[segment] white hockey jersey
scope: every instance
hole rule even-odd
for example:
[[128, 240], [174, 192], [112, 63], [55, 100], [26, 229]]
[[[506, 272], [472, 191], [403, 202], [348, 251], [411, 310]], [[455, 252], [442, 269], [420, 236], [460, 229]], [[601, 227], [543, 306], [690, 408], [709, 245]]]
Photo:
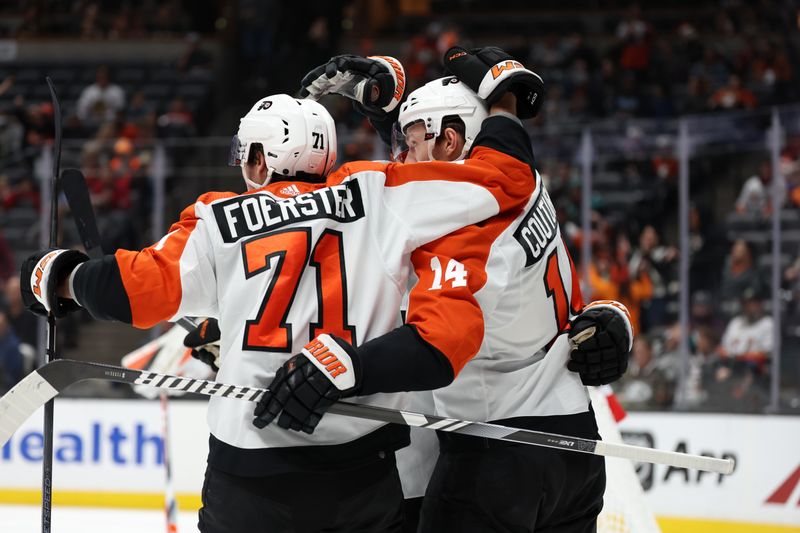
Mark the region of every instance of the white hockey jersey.
[[[407, 320], [416, 324], [423, 339], [441, 348], [459, 372], [452, 385], [433, 391], [437, 415], [467, 420], [494, 421], [519, 417], [565, 415], [586, 412], [590, 403], [578, 374], [566, 370], [569, 348], [564, 330], [570, 318], [580, 311], [583, 304], [574, 266], [561, 236], [554, 207], [537, 172], [535, 191], [525, 206], [464, 229], [419, 249], [412, 256], [419, 282], [411, 293]], [[449, 341], [439, 327], [442, 317], [462, 332], [457, 342]]]
[[[113, 257], [131, 316], [122, 319], [144, 328], [163, 320], [189, 316], [217, 316], [222, 334], [219, 381], [246, 386], [265, 387], [283, 362], [321, 332], [332, 333], [358, 345], [393, 329], [411, 268], [409, 256], [415, 248], [465, 226], [524, 205], [535, 188], [529, 173], [506, 171], [522, 164], [492, 148], [476, 147], [470, 159], [457, 164], [432, 162], [401, 165], [365, 162], [345, 165], [327, 179], [329, 187], [296, 181], [293, 189], [281, 181], [245, 194], [211, 193], [201, 196], [157, 244], [138, 252], [120, 250]], [[253, 405], [240, 400], [214, 397], [209, 402], [208, 421], [213, 437], [242, 450], [347, 443], [375, 430], [381, 423], [327, 415], [312, 435], [300, 434], [271, 425], [261, 431], [253, 426]], [[82, 265], [76, 274], [76, 299], [98, 316], [111, 314], [97, 307], [114, 298], [113, 281], [95, 290], [79, 289], [89, 282], [81, 279]], [[403, 408], [404, 394], [368, 396], [356, 400], [396, 408]]]

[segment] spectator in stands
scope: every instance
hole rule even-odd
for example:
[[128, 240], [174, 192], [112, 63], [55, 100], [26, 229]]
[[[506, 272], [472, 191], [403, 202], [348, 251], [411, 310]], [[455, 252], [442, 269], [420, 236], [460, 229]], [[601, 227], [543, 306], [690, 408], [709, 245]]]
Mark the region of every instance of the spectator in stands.
[[19, 340], [11, 328], [5, 310], [0, 310], [0, 394], [3, 394], [12, 388], [23, 376], [23, 357], [20, 351]]
[[754, 257], [752, 246], [743, 239], [738, 239], [733, 244], [722, 273], [721, 296], [722, 303], [728, 312], [735, 308], [735, 303], [739, 301], [746, 288], [751, 288], [759, 290], [762, 285], [761, 279], [754, 262]]
[[195, 131], [194, 124], [194, 118], [191, 112], [187, 108], [184, 101], [181, 97], [176, 97], [170, 103], [168, 109], [165, 113], [158, 117], [158, 126], [165, 137], [181, 137], [194, 135]]
[[662, 409], [670, 407], [673, 403], [675, 382], [674, 371], [669, 369], [654, 356], [651, 339], [646, 335], [640, 334], [635, 337], [630, 365], [626, 373], [618, 383], [618, 398], [626, 408], [637, 409], [644, 409], [651, 408]]
[[620, 43], [621, 48], [619, 64], [622, 69], [643, 74], [649, 68], [651, 51], [649, 24], [643, 20], [639, 6], [634, 3], [628, 10], [625, 17], [617, 27], [616, 36]]
[[678, 250], [671, 246], [660, 245], [660, 238], [655, 228], [650, 224], [643, 228], [639, 238], [639, 248], [632, 253], [628, 267], [630, 271], [641, 276], [647, 275], [652, 285], [652, 295], [649, 301], [642, 301], [642, 326], [645, 331], [654, 326], [666, 324], [666, 305], [668, 293], [668, 284], [674, 279], [672, 269], [678, 257]]
[[125, 117], [127, 122], [133, 123], [137, 123], [141, 121], [149, 114], [154, 111], [154, 107], [151, 103], [147, 101], [143, 91], [139, 90], [132, 95], [129, 105], [125, 109]]
[[741, 83], [741, 79], [736, 75], [731, 75], [727, 84], [715, 91], [710, 100], [709, 105], [710, 109], [721, 109], [725, 110], [736, 109], [751, 109], [757, 106], [757, 101], [755, 95], [749, 90], [743, 87]]
[[111, 82], [108, 66], [101, 66], [97, 69], [95, 83], [86, 87], [82, 92], [76, 106], [76, 115], [84, 122], [98, 123], [115, 119], [118, 113], [122, 111], [125, 104], [125, 94], [121, 87]]
[[764, 160], [760, 165], [758, 174], [754, 174], [746, 180], [736, 201], [735, 208], [738, 213], [745, 213], [767, 217], [771, 212], [772, 207], [770, 186], [772, 179], [772, 166], [770, 161]]
[[768, 385], [769, 362], [772, 354], [774, 325], [772, 318], [764, 313], [762, 301], [763, 295], [758, 287], [747, 287], [742, 294], [741, 303], [741, 313], [731, 320], [724, 333], [717, 357], [713, 364], [715, 402], [721, 402], [725, 408], [749, 411], [759, 408], [764, 402]]

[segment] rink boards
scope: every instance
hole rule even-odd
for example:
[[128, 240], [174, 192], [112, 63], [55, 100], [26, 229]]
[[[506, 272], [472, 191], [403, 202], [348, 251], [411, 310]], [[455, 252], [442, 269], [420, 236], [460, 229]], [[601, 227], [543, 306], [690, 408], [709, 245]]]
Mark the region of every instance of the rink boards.
[[[665, 532], [739, 532], [800, 531], [800, 417], [721, 415], [658, 413], [631, 413], [621, 426], [626, 442], [717, 457], [733, 457], [737, 462], [736, 471], [728, 477], [655, 465], [640, 465], [638, 469], [649, 502]], [[162, 416], [158, 401], [61, 399], [56, 402], [55, 428], [54, 505], [150, 508], [162, 508], [164, 477], [163, 461]], [[205, 401], [171, 401], [170, 410], [173, 483], [182, 510], [199, 508], [208, 437], [205, 420]], [[35, 414], [0, 451], [0, 503], [38, 504], [40, 500], [42, 439], [42, 412]]]

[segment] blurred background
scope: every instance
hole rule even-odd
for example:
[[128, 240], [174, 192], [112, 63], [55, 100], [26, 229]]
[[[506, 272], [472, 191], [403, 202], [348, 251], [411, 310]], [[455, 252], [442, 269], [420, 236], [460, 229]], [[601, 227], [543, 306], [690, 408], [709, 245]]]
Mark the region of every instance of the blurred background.
[[[119, 248], [140, 248], [158, 239], [184, 206], [206, 190], [243, 190], [238, 170], [225, 167], [228, 140], [255, 99], [277, 91], [294, 94], [304, 73], [337, 53], [392, 54], [405, 64], [411, 89], [443, 74], [439, 58], [452, 44], [500, 45], [544, 77], [548, 90], [543, 113], [528, 125], [539, 168], [549, 188], [574, 256], [582, 266], [585, 294], [592, 299], [619, 299], [632, 310], [638, 336], [629, 375], [617, 387], [624, 404], [637, 409], [800, 410], [800, 311], [797, 304], [800, 285], [800, 111], [798, 8], [793, 2], [696, 1], [637, 4], [622, 2], [538, 2], [535, 10], [515, 1], [331, 1], [307, 3], [301, 13], [282, 2], [257, 1], [75, 2], [43, 1], [4, 2], [0, 11], [0, 279], [5, 295], [0, 324], [4, 389], [33, 367], [36, 321], [21, 311], [16, 276], [21, 259], [40, 246], [42, 209], [52, 162], [53, 111], [44, 77], [52, 76], [62, 100], [65, 122], [62, 167], [80, 166], [88, 180], [108, 254]], [[385, 158], [387, 152], [371, 129], [342, 97], [327, 100], [339, 128], [340, 161]], [[76, 319], [63, 326], [63, 346], [76, 352], [109, 327]], [[62, 204], [62, 243], [78, 244], [66, 206]], [[110, 339], [102, 354], [121, 353], [123, 339]]]
[[[625, 405], [635, 409], [800, 412], [800, 84], [800, 12], [795, 2], [734, 0], [650, 2], [540, 1], [534, 10], [521, 1], [412, 0], [307, 2], [301, 11], [279, 1], [230, 0], [122, 2], [37, 0], [0, 3], [0, 285], [5, 295], [0, 313], [2, 391], [34, 367], [37, 321], [21, 309], [16, 274], [21, 260], [46, 241], [47, 197], [53, 153], [53, 111], [44, 77], [52, 76], [62, 101], [65, 125], [62, 167], [81, 167], [88, 179], [107, 254], [121, 248], [139, 248], [157, 240], [184, 207], [205, 190], [243, 190], [238, 170], [225, 167], [228, 141], [254, 100], [273, 92], [295, 93], [305, 72], [339, 53], [392, 54], [404, 62], [411, 90], [442, 74], [440, 57], [451, 44], [500, 45], [543, 76], [549, 89], [542, 114], [528, 125], [539, 169], [549, 188], [574, 257], [580, 264], [587, 298], [622, 300], [633, 313], [638, 336], [628, 376], [615, 387]], [[78, 316], [63, 321], [62, 344], [69, 355], [117, 356], [142, 341], [142, 333]], [[339, 161], [385, 158], [388, 152], [371, 129], [343, 97], [327, 99], [339, 131]], [[61, 198], [63, 245], [78, 244], [66, 205]]]
[[[17, 275], [21, 259], [47, 243], [49, 192], [53, 154], [53, 111], [44, 77], [52, 76], [62, 101], [64, 124], [62, 167], [80, 167], [87, 177], [107, 254], [119, 248], [140, 248], [158, 240], [184, 207], [206, 190], [245, 190], [239, 171], [226, 166], [230, 138], [255, 99], [274, 92], [295, 93], [305, 72], [340, 53], [393, 55], [404, 63], [410, 90], [443, 74], [439, 58], [451, 45], [500, 45], [542, 76], [548, 89], [542, 114], [527, 125], [539, 169], [549, 189], [573, 257], [579, 265], [586, 299], [618, 299], [632, 311], [637, 335], [628, 375], [613, 386], [624, 406], [633, 411], [800, 414], [800, 8], [790, 0], [681, 0], [650, 2], [540, 0], [535, 3], [510, 0], [309, 0], [299, 7], [273, 0], [166, 0], [122, 1], [8, 0], [0, 3], [0, 394], [34, 368], [42, 353], [43, 326], [22, 308]], [[156, 334], [73, 315], [59, 323], [60, 344], [66, 356], [117, 363], [121, 356]], [[339, 162], [388, 157], [378, 137], [343, 97], [324, 100], [334, 116], [339, 134]], [[131, 397], [130, 388], [98, 383], [73, 388], [72, 396]], [[64, 199], [59, 199], [62, 246], [79, 245]]]

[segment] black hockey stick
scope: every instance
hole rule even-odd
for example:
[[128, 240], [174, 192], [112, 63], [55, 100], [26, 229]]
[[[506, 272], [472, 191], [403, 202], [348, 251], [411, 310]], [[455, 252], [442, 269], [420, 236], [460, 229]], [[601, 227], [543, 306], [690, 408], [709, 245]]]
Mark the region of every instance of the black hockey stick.
[[84, 175], [79, 169], [70, 168], [64, 170], [61, 176], [61, 186], [70, 207], [71, 212], [84, 248], [91, 258], [97, 258], [102, 255], [101, 240]]
[[[606, 456], [728, 474], [733, 473], [734, 461], [635, 446], [619, 444], [508, 427], [489, 423], [473, 422], [385, 408], [370, 405], [339, 402], [329, 408], [329, 413], [364, 419], [424, 428], [524, 444], [541, 446], [563, 450]], [[48, 364], [28, 375], [0, 399], [0, 446], [4, 445], [15, 431], [35, 410], [74, 383], [88, 379], [100, 379], [173, 390], [252, 401], [258, 401], [267, 390], [260, 388], [232, 385], [211, 381], [129, 369], [122, 367], [79, 361], [61, 359]]]
[[[44, 437], [43, 448], [42, 503], [41, 523], [42, 533], [50, 533], [51, 527], [52, 483], [53, 453], [53, 431], [54, 403], [51, 399], [45, 406], [43, 431]], [[49, 240], [49, 247], [54, 249], [57, 245], [58, 231], [58, 209], [59, 177], [62, 135], [61, 110], [60, 103], [53, 83], [50, 77], [46, 78], [52, 101], [54, 118], [54, 138], [53, 175], [50, 194], [51, 208], [50, 212], [51, 222]], [[56, 346], [56, 323], [54, 315], [50, 313], [47, 318], [48, 323], [47, 334], [47, 344], [45, 356], [45, 366], [52, 363], [57, 357]]]

